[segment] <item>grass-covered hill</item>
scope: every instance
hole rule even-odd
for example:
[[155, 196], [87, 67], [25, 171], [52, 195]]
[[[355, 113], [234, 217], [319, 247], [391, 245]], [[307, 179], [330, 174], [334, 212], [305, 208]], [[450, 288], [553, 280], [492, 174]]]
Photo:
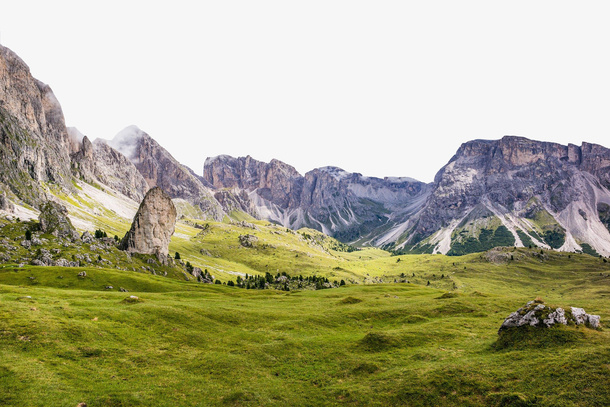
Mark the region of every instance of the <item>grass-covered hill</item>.
[[[468, 256], [416, 255], [393, 256], [379, 249], [354, 250], [312, 230], [293, 231], [249, 219], [209, 223], [182, 219], [169, 249], [186, 261], [209, 272], [224, 283], [244, 276], [282, 273], [347, 281], [347, 285], [329, 289], [259, 290], [200, 283], [178, 262], [164, 270], [144, 257], [128, 258], [109, 243], [100, 253], [99, 243], [70, 245], [33, 232], [52, 256], [88, 255], [93, 261], [78, 267], [35, 266], [14, 260], [37, 253], [19, 245], [27, 229], [35, 229], [35, 221], [2, 223], [6, 261], [0, 272], [0, 406], [75, 406], [81, 402], [91, 406], [289, 405], [526, 406], [600, 406], [610, 404], [608, 381], [610, 361], [610, 337], [607, 331], [577, 326], [512, 331], [500, 337], [497, 330], [506, 316], [537, 296], [554, 306], [578, 306], [601, 316], [602, 326], [610, 317], [610, 264], [598, 257], [541, 250], [505, 248]], [[106, 225], [110, 235], [120, 232]], [[105, 261], [96, 261], [95, 252]]]

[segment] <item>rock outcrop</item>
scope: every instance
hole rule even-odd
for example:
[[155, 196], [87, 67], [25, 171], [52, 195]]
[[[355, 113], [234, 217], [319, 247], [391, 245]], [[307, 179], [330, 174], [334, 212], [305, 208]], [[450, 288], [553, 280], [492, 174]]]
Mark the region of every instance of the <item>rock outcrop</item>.
[[49, 201], [42, 205], [40, 214], [39, 216], [40, 228], [42, 232], [52, 234], [59, 237], [69, 238], [71, 240], [79, 239], [79, 235], [68, 216], [68, 212], [65, 206], [53, 201]]
[[35, 79], [31, 74], [28, 66], [14, 53], [6, 47], [0, 46], [0, 182], [6, 185], [17, 197], [34, 206], [38, 207], [46, 201], [46, 194], [41, 186], [42, 182], [54, 183], [66, 191], [72, 190], [70, 179], [69, 139], [65, 125], [62, 110], [50, 87]]
[[6, 192], [3, 192], [0, 196], [0, 210], [11, 213], [13, 213], [15, 209], [14, 205], [8, 198]]
[[146, 254], [154, 254], [162, 261], [166, 261], [168, 254], [168, 248], [171, 237], [174, 234], [177, 211], [168, 194], [158, 187], [154, 187], [148, 191], [142, 202], [135, 216], [131, 227], [119, 244], [119, 248], [128, 252]]
[[600, 316], [587, 314], [583, 308], [572, 307], [567, 311], [562, 308], [553, 308], [545, 305], [538, 301], [530, 301], [523, 307], [509, 315], [505, 320], [499, 329], [499, 333], [510, 328], [516, 328], [524, 326], [530, 326], [548, 328], [556, 324], [567, 325], [584, 325], [593, 329], [598, 329], [600, 325]]

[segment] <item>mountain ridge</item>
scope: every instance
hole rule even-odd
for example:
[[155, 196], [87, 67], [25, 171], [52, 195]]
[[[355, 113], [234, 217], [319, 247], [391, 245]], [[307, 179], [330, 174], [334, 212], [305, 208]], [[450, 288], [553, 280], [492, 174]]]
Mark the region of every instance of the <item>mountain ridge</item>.
[[463, 143], [452, 158], [437, 173], [433, 183], [424, 183], [408, 177], [368, 177], [332, 166], [316, 168], [303, 174], [287, 163], [274, 159], [267, 163], [250, 157], [215, 156], [205, 159], [202, 176], [183, 165], [149, 135], [136, 126], [128, 126], [110, 140], [97, 139], [93, 142], [75, 129], [66, 127], [60, 105], [49, 87], [32, 77], [28, 67], [15, 53], [0, 46], [0, 183], [9, 200], [37, 207], [47, 200], [80, 194], [76, 180], [114, 192], [121, 203], [124, 196], [136, 206], [150, 188], [160, 186], [174, 200], [181, 216], [220, 221], [245, 214], [293, 229], [312, 228], [356, 246], [375, 246], [403, 253], [463, 254], [499, 246], [534, 246], [566, 251], [584, 251], [592, 254], [610, 256], [610, 150], [600, 145], [584, 142], [579, 146], [537, 141], [518, 136], [506, 136], [498, 140], [473, 140]]

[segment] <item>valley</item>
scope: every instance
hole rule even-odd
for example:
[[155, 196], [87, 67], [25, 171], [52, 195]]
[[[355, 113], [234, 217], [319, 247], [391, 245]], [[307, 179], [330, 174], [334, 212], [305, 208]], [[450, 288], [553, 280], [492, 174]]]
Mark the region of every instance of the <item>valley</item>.
[[[610, 404], [610, 352], [607, 322], [610, 317], [610, 149], [589, 143], [567, 146], [512, 136], [465, 142], [430, 184], [408, 177], [370, 177], [331, 166], [316, 168], [303, 175], [282, 161], [261, 162], [251, 157], [202, 157], [203, 167], [195, 171], [181, 164], [151, 136], [136, 126], [128, 126], [112, 138], [91, 140], [76, 129], [66, 127], [60, 105], [49, 86], [34, 78], [25, 62], [7, 48], [0, 46], [0, 406], [64, 406], [314, 405], [501, 406], [585, 406]], [[532, 313], [531, 323], [498, 332], [506, 318], [532, 301], [568, 311], [583, 307], [601, 326], [568, 318], [565, 325], [541, 327], [545, 315]]]

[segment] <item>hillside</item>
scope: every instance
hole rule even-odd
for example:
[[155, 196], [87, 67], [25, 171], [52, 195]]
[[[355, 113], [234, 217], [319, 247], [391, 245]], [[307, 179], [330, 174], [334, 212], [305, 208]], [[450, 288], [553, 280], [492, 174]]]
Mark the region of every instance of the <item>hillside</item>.
[[[390, 276], [417, 274], [416, 283], [359, 285], [316, 291], [248, 290], [220, 285], [199, 284], [129, 271], [87, 268], [87, 278], [77, 278], [77, 269], [3, 266], [0, 271], [0, 402], [4, 405], [75, 405], [85, 401], [89, 406], [118, 405], [176, 406], [181, 405], [505, 405], [577, 406], [604, 405], [610, 401], [607, 385], [608, 332], [572, 327], [549, 329], [544, 337], [528, 334], [510, 346], [498, 339], [497, 329], [507, 315], [538, 295], [551, 304], [578, 305], [601, 315], [602, 322], [610, 318], [606, 305], [610, 286], [610, 266], [598, 258], [521, 249], [502, 252], [514, 257], [493, 255], [494, 263], [476, 254], [463, 257], [407, 256], [353, 260], [370, 268], [383, 267]], [[458, 289], [442, 288], [441, 274], [451, 278]], [[129, 293], [105, 290], [102, 285], [129, 287]]]

